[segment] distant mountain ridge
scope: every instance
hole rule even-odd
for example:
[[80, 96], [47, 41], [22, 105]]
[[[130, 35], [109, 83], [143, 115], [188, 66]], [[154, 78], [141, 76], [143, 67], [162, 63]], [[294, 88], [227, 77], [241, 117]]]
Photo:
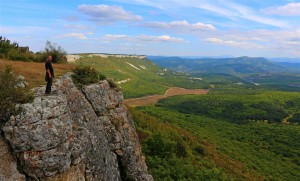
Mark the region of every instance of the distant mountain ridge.
[[283, 62], [296, 63], [300, 64], [300, 58], [290, 58], [282, 57], [280, 58], [266, 58], [269, 60], [273, 62]]
[[264, 58], [260, 57], [251, 57], [243, 56], [245, 57], [227, 58], [201, 58], [193, 59], [177, 57], [148, 56], [149, 59], [154, 62], [160, 66], [172, 69], [177, 71], [181, 71], [195, 73], [222, 73], [234, 75], [240, 75], [268, 73], [277, 73], [296, 72], [300, 72], [300, 69], [297, 69], [297, 67], [288, 66], [287, 64], [282, 64], [270, 61]]

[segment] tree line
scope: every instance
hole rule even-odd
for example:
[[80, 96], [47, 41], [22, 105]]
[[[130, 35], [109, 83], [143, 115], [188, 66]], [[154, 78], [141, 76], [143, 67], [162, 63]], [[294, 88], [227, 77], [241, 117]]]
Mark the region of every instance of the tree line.
[[55, 43], [48, 41], [47, 40], [44, 49], [40, 51], [35, 53], [31, 51], [29, 51], [29, 47], [21, 47], [17, 42], [13, 42], [10, 40], [4, 37], [0, 36], [0, 58], [2, 59], [6, 59], [19, 61], [34, 62], [43, 62], [47, 59], [45, 58], [49, 55], [52, 55], [52, 59], [53, 63], [63, 63], [67, 62], [66, 56], [67, 52], [60, 46]]

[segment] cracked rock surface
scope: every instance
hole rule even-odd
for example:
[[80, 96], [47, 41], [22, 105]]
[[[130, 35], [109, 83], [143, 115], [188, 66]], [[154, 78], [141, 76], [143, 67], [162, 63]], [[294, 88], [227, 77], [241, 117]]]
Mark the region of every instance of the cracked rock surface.
[[122, 104], [123, 98], [122, 92], [111, 88], [106, 80], [96, 84], [85, 86], [80, 90], [73, 84], [70, 73], [66, 75], [56, 81], [52, 88], [53, 92], [49, 95], [44, 95], [45, 87], [35, 89], [35, 98], [33, 103], [20, 105], [23, 111], [18, 115], [12, 116], [3, 128], [5, 138], [9, 143], [19, 165], [18, 167], [20, 172], [27, 176], [27, 180], [41, 179], [46, 180], [108, 180], [115, 181], [125, 179], [124, 174], [128, 178], [134, 180], [153, 180], [152, 176], [148, 174], [145, 162], [131, 116], [126, 107]]

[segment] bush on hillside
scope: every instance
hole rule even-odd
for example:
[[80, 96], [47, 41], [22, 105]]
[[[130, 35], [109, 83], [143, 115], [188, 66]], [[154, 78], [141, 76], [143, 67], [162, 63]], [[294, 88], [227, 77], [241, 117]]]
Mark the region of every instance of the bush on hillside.
[[33, 99], [33, 95], [30, 93], [26, 93], [26, 89], [19, 88], [16, 86], [18, 83], [17, 76], [14, 72], [11, 66], [6, 66], [6, 68], [0, 70], [0, 127], [8, 121], [11, 115], [13, 115], [17, 114], [19, 110], [16, 109], [16, 104], [21, 103], [25, 103], [30, 101]]
[[78, 66], [73, 70], [74, 74], [72, 76], [74, 82], [77, 86], [82, 87], [83, 85], [87, 85], [91, 84], [96, 83], [100, 80], [103, 80], [107, 78], [103, 75], [104, 74], [99, 73], [96, 69], [91, 67], [92, 66]]
[[115, 80], [112, 79], [111, 78], [107, 79], [107, 80], [111, 88], [118, 90], [117, 91], [121, 90], [121, 89], [117, 83], [113, 81]]
[[29, 62], [34, 60], [34, 53], [21, 53], [19, 50], [15, 49], [10, 49], [7, 54], [7, 57], [5, 57], [11, 60], [22, 61]]

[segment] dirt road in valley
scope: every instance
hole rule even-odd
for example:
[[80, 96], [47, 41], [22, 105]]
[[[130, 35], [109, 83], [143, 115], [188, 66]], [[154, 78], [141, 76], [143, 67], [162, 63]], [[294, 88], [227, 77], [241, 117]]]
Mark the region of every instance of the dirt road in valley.
[[179, 95], [186, 95], [190, 94], [197, 95], [203, 95], [208, 93], [210, 91], [206, 89], [187, 89], [176, 87], [170, 87], [166, 92], [164, 95], [153, 95], [139, 98], [127, 99], [122, 102], [127, 105], [136, 107], [137, 106], [151, 105], [155, 104], [158, 100], [172, 96]]

